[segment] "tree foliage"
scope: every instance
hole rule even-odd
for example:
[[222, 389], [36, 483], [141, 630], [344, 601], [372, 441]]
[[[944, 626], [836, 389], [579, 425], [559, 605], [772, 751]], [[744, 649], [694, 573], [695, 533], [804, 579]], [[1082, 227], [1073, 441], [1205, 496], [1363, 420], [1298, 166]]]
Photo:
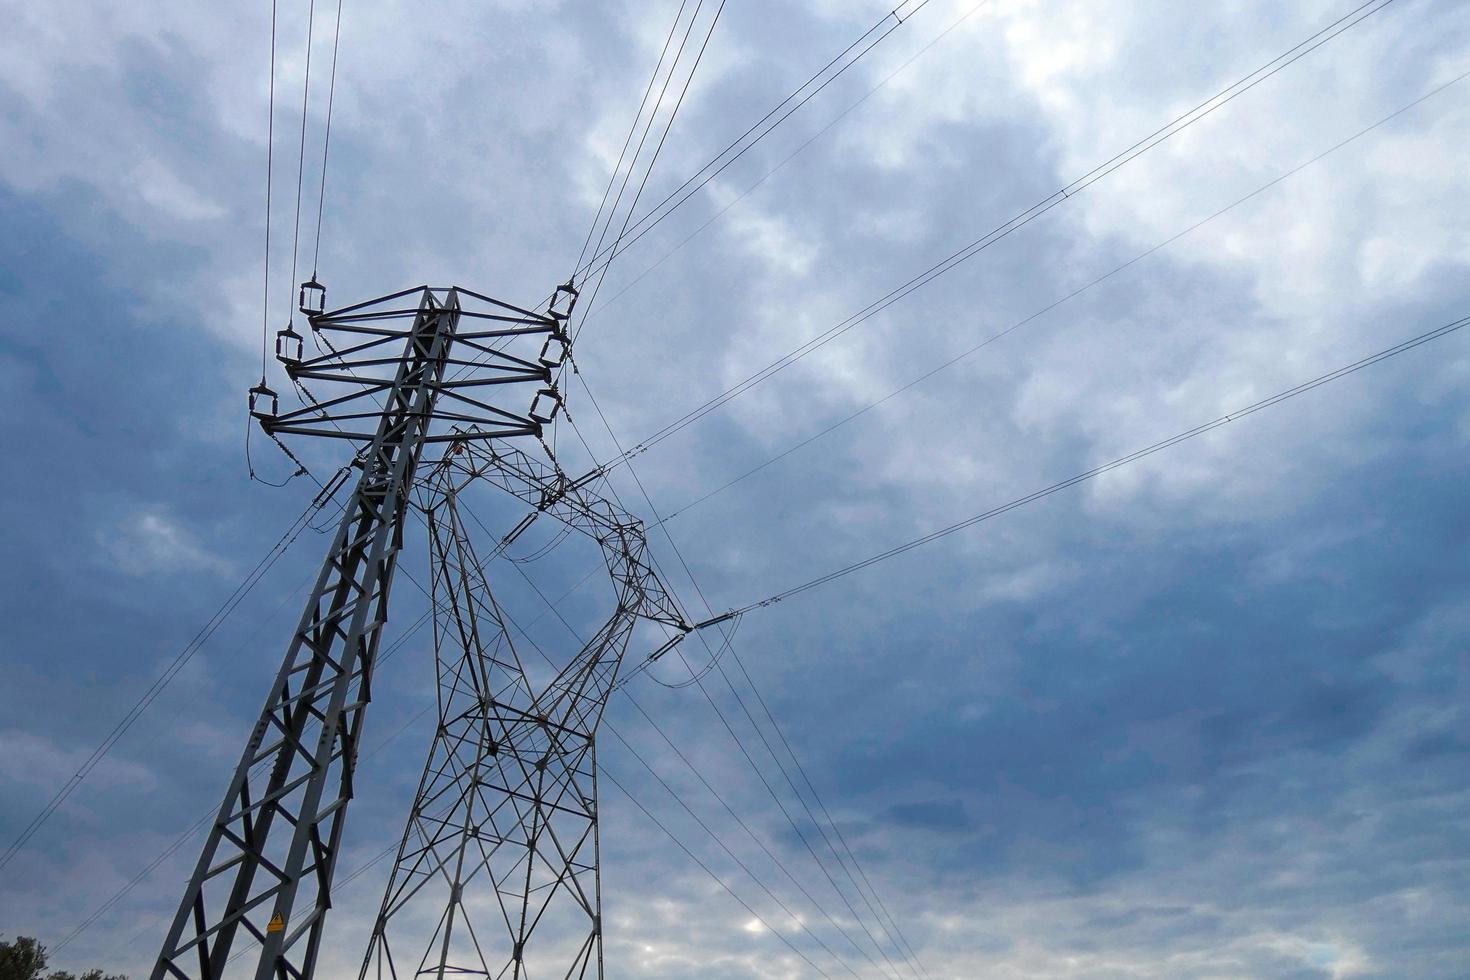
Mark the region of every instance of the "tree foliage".
[[12, 942], [0, 941], [0, 980], [128, 980], [125, 975], [106, 974], [100, 969], [88, 970], [79, 976], [67, 971], [46, 972], [48, 959], [45, 947], [32, 937], [19, 936]]

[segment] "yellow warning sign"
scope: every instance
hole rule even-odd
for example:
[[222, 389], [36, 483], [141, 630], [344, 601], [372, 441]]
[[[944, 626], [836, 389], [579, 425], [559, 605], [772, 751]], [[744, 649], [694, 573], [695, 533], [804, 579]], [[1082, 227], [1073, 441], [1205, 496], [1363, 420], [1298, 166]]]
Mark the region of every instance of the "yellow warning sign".
[[272, 933], [283, 932], [285, 927], [283, 918], [278, 912], [270, 919], [266, 930], [268, 934]]

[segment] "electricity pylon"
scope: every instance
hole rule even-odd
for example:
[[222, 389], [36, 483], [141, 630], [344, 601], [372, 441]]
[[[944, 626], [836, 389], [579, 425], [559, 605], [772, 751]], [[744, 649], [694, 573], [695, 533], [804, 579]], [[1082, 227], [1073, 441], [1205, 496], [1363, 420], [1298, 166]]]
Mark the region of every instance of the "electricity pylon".
[[[264, 379], [251, 393], [251, 413], [268, 433], [314, 435], [356, 441], [358, 478], [306, 607], [228, 788], [153, 971], [153, 979], [212, 980], [223, 977], [241, 929], [260, 946], [251, 971], [257, 980], [312, 978], [319, 955], [367, 705], [410, 496], [425, 447], [446, 444], [450, 458], [487, 458], [485, 447], [539, 434], [561, 406], [551, 375], [566, 354], [565, 324], [577, 294], [569, 285], [558, 289], [546, 313], [534, 313], [461, 288], [418, 288], [324, 313], [324, 290], [314, 281], [301, 287], [301, 308], [325, 354], [304, 359], [303, 339], [290, 324], [277, 336], [277, 354], [306, 403], [284, 414]], [[574, 711], [558, 700], [557, 717], [583, 724], [589, 740], [596, 714], [583, 699]], [[616, 674], [616, 664], [599, 655], [585, 682], [589, 688]], [[486, 392], [510, 392], [491, 403]], [[629, 601], [628, 608], [647, 609], [643, 601]]]
[[[642, 524], [555, 469], [517, 451], [477, 445], [454, 448], [428, 481], [426, 510], [431, 540], [439, 721], [362, 966], [359, 980], [469, 973], [494, 978], [603, 976], [595, 733], [634, 627], [640, 619], [662, 624], [682, 637], [685, 621], [646, 560]], [[485, 479], [537, 508], [505, 539], [511, 540], [539, 515], [548, 515], [593, 538], [603, 551], [618, 603], [610, 619], [548, 682], [536, 683], [525, 668], [465, 527], [457, 495], [463, 485]]]

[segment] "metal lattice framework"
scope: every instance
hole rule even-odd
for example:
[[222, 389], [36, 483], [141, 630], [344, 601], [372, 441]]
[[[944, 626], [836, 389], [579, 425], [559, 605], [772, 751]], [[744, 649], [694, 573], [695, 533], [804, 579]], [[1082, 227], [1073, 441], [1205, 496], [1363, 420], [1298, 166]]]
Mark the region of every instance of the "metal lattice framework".
[[[415, 975], [475, 974], [490, 977], [602, 977], [602, 943], [595, 733], [635, 626], [640, 619], [665, 625], [676, 638], [688, 632], [684, 618], [648, 563], [642, 524], [588, 490], [588, 481], [569, 481], [557, 468], [520, 452], [478, 442], [455, 447], [428, 482], [426, 509], [431, 542], [440, 718], [359, 976], [384, 979]], [[595, 539], [604, 555], [616, 598], [616, 609], [599, 631], [547, 682], [537, 685], [523, 664], [466, 529], [459, 503], [460, 490], [479, 479], [495, 484], [535, 508], [510, 537], [544, 514]]]
[[[401, 322], [436, 318], [454, 321], [451, 342], [440, 354], [438, 373], [431, 379], [432, 403], [422, 407], [422, 419], [455, 426], [455, 431], [424, 431], [423, 443], [457, 442], [538, 435], [541, 425], [552, 420], [561, 401], [552, 384], [551, 370], [561, 364], [568, 343], [562, 327], [576, 298], [570, 286], [559, 287], [548, 312], [541, 315], [460, 287], [438, 288], [423, 286], [328, 312], [309, 315], [314, 339], [328, 350], [313, 358], [304, 358], [305, 339], [289, 325], [277, 335], [276, 352], [291, 379], [306, 396], [301, 408], [281, 414], [259, 411], [254, 413], [269, 434], [308, 435], [364, 441], [374, 436], [361, 426], [378, 420], [382, 411], [379, 399], [395, 387], [394, 373], [404, 360], [393, 348], [406, 337]], [[522, 411], [487, 402], [483, 393], [504, 385], [538, 384], [536, 395]], [[310, 300], [303, 287], [303, 309]]]
[[[358, 746], [398, 553], [401, 549], [409, 494], [425, 445], [440, 442], [458, 444], [539, 434], [561, 404], [550, 379], [565, 352], [564, 324], [577, 294], [568, 286], [557, 290], [547, 313], [537, 314], [463, 289], [422, 287], [327, 313], [320, 308], [324, 292], [314, 282], [302, 287], [302, 308], [326, 354], [304, 359], [302, 337], [289, 325], [277, 337], [277, 354], [309, 401], [301, 409], [277, 415], [277, 396], [262, 382], [251, 394], [251, 411], [268, 433], [320, 435], [357, 440], [359, 476], [303, 614], [226, 792], [153, 971], [153, 979], [213, 980], [222, 977], [241, 929], [261, 947], [253, 973], [258, 980], [311, 977], [317, 962], [354, 774]], [[489, 403], [481, 391], [514, 391], [529, 410]], [[321, 398], [309, 393], [308, 380], [331, 389]], [[331, 344], [332, 335], [348, 340], [340, 349]]]

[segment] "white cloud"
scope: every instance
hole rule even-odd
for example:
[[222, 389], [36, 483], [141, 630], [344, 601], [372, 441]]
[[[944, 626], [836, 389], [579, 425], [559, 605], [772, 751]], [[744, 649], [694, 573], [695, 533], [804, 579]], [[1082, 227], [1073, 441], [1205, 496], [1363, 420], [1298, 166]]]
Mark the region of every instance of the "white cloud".
[[[9, 782], [50, 791], [58, 790], [66, 779], [84, 763], [91, 752], [86, 749], [66, 750], [47, 738], [28, 732], [9, 729], [0, 731], [0, 778]], [[123, 786], [146, 790], [156, 784], [155, 776], [148, 768], [127, 760], [109, 758], [98, 764], [88, 781], [96, 787]]]
[[178, 574], [201, 571], [224, 577], [233, 573], [233, 564], [210, 550], [193, 532], [165, 510], [154, 509], [136, 512], [111, 529], [97, 533], [98, 540], [118, 567], [132, 575], [138, 576], [162, 573]]
[[[1415, 332], [1413, 305], [1462, 273], [1470, 253], [1457, 203], [1468, 197], [1466, 101], [1456, 89], [710, 503], [675, 528], [715, 602], [751, 598], [1070, 475]], [[1182, 5], [994, 0], [885, 88], [611, 309], [582, 342], [582, 356], [621, 437], [635, 439], [820, 332], [1334, 17], [1341, 4]], [[333, 300], [351, 301], [429, 277], [517, 299], [536, 297], [564, 274], [596, 205], [672, 8], [633, 5], [590, 13], [528, 5], [447, 4], [426, 31], [420, 9], [376, 2], [347, 5], [323, 266]], [[1282, 75], [636, 462], [660, 506], [690, 499], [1216, 210], [1444, 79], [1463, 9], [1402, 3]], [[81, 187], [141, 237], [191, 250], [199, 265], [147, 279], [150, 300], [176, 317], [180, 296], [210, 299], [204, 327], [244, 352], [257, 338], [265, 131], [264, 8], [119, 7], [98, 13], [11, 5], [20, 28], [0, 47], [7, 187], [42, 200]], [[1081, 524], [1157, 532], [1148, 542], [1209, 521], [1264, 521], [1309, 500], [1343, 459], [1372, 455], [1385, 392], [1357, 379], [1171, 452], [917, 556], [900, 576], [849, 579], [761, 653], [795, 678], [814, 662], [839, 675], [918, 657], [926, 633], [890, 641], [882, 630], [905, 612], [942, 621], [1056, 614], [1047, 597], [1083, 576], [1066, 557]], [[942, 976], [1271, 976], [1310, 968], [1346, 978], [1376, 968], [1385, 935], [1360, 908], [1324, 903], [1301, 925], [1301, 908], [1221, 909], [1214, 879], [1251, 864], [1248, 850], [1162, 851], [1124, 883], [1092, 896], [1014, 894], [1025, 868], [976, 897], [986, 883], [924, 888], [941, 853], [888, 867], [879, 888], [938, 937], [924, 947]], [[805, 967], [675, 854], [636, 852], [656, 831], [625, 820], [605, 837], [626, 842], [610, 902], [609, 949], [648, 976], [805, 976]], [[787, 4], [732, 9], [649, 192], [653, 201], [879, 15], [832, 2], [815, 15]], [[959, 1], [912, 18], [883, 48], [619, 263], [630, 278], [969, 8]], [[160, 503], [96, 534], [107, 555], [132, 576], [232, 573], [205, 535]], [[1011, 707], [995, 678], [1018, 668], [987, 634], [983, 651], [955, 649], [940, 675], [884, 676], [891, 693], [970, 685], [959, 713], [974, 723]], [[284, 6], [277, 139], [276, 230], [290, 227], [303, 5]], [[738, 763], [689, 720], [688, 750], [742, 795], [742, 806], [769, 808]], [[1288, 542], [1261, 560], [1260, 579], [1277, 584], [1308, 572], [1340, 537]], [[71, 763], [52, 747], [10, 732], [9, 778], [31, 783]], [[1417, 365], [1424, 399], [1449, 399], [1463, 386], [1470, 362], [1444, 349]], [[1098, 925], [1103, 914], [1170, 917], [1165, 897], [1199, 932]], [[231, 736], [186, 723], [183, 735], [218, 759], [233, 756]], [[1419, 910], [1455, 907], [1428, 888], [1373, 900]], [[932, 721], [929, 704], [880, 719], [888, 733]], [[374, 909], [371, 895], [334, 914], [359, 930]], [[277, 248], [276, 297], [287, 295], [289, 250]], [[841, 715], [810, 686], [811, 714]], [[1402, 672], [1419, 652], [1412, 646], [1388, 658]], [[181, 73], [198, 102], [175, 106]], [[882, 808], [851, 799], [854, 820]]]

